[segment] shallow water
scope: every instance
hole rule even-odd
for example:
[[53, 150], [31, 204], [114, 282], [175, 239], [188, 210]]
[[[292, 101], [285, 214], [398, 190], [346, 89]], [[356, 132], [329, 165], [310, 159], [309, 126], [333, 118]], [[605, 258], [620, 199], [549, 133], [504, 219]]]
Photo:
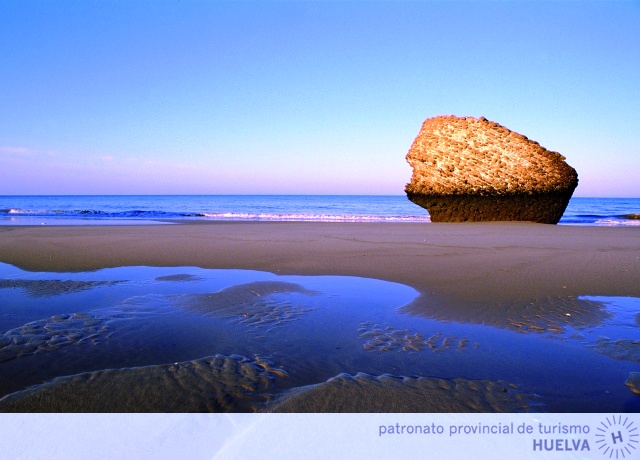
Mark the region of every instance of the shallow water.
[[[630, 373], [640, 371], [639, 298], [546, 298], [524, 305], [496, 305], [479, 308], [430, 309], [429, 300], [407, 286], [373, 279], [327, 276], [283, 276], [257, 271], [204, 269], [192, 267], [122, 267], [82, 273], [33, 273], [0, 263], [0, 395], [1, 411], [254, 411], [280, 407], [289, 410], [337, 410], [341, 407], [366, 411], [371, 401], [360, 397], [373, 390], [390, 395], [389, 402], [376, 405], [376, 410], [399, 410], [524, 411], [619, 412], [640, 410], [640, 398], [624, 384]], [[331, 396], [336, 405], [317, 404], [323, 391], [336, 392], [351, 403], [340, 406], [337, 396]], [[439, 406], [432, 401], [445, 401], [457, 392], [470, 404]], [[403, 394], [430, 402], [401, 403]]]

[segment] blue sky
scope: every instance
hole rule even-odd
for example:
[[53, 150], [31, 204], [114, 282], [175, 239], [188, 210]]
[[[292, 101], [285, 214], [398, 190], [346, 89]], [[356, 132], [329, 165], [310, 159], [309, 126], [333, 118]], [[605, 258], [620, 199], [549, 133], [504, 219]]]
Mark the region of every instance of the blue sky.
[[560, 152], [579, 173], [580, 183], [575, 196], [640, 197], [640, 2], [587, 2], [275, 1], [21, 1], [0, 1], [0, 194], [201, 194], [290, 194], [401, 194], [412, 173], [404, 158], [424, 119], [441, 114], [484, 116]]

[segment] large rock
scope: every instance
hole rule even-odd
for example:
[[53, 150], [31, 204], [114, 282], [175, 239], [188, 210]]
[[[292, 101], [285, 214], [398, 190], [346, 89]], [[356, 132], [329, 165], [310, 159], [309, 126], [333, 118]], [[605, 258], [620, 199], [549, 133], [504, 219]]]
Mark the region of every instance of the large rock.
[[406, 157], [413, 170], [412, 178], [405, 190], [411, 201], [428, 210], [433, 222], [497, 221], [527, 221], [554, 224], [559, 221], [578, 183], [577, 173], [560, 154], [547, 150], [534, 141], [485, 118], [438, 116], [424, 122]]

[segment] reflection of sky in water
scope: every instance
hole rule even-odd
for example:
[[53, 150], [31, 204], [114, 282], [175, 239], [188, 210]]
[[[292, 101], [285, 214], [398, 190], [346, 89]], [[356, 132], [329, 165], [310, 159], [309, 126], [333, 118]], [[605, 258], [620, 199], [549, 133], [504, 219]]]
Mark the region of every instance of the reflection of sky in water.
[[384, 281], [350, 277], [320, 276], [279, 276], [271, 273], [240, 270], [215, 270], [190, 267], [124, 267], [77, 273], [33, 273], [0, 263], [0, 394], [5, 394], [61, 376], [105, 370], [188, 362], [215, 355], [244, 356], [248, 359], [267, 359], [287, 372], [279, 391], [323, 382], [342, 373], [400, 376], [500, 380], [516, 384], [523, 392], [538, 395], [548, 411], [611, 411], [640, 410], [640, 399], [623, 385], [630, 372], [638, 371], [637, 347], [640, 299], [589, 297], [558, 299], [546, 298], [523, 306], [515, 303], [465, 310], [464, 304], [429, 311], [429, 299], [409, 287]]

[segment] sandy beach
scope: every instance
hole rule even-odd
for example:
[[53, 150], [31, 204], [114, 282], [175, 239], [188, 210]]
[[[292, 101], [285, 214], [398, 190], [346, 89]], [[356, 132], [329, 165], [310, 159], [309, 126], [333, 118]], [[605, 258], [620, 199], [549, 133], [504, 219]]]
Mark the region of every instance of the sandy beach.
[[235, 268], [261, 270], [281, 274], [320, 275], [344, 275], [382, 279], [406, 284], [440, 302], [492, 302], [537, 299], [543, 296], [640, 296], [640, 228], [557, 226], [522, 223], [425, 224], [266, 222], [240, 222], [188, 223], [157, 226], [92, 226], [0, 227], [0, 261], [33, 271], [85, 271], [108, 267], [141, 265], [154, 266], [195, 266], [207, 268]]
[[[640, 297], [640, 231], [636, 228], [562, 226], [522, 223], [429, 224], [412, 223], [186, 222], [173, 225], [0, 227], [0, 262], [36, 272], [89, 272], [103, 268], [135, 266], [257, 270], [282, 275], [326, 275], [360, 277], [400, 283], [416, 290], [419, 295], [407, 305], [398, 305], [400, 314], [442, 322], [492, 326], [498, 330], [557, 334], [600, 325], [613, 314], [585, 296]], [[248, 358], [199, 355], [176, 363], [60, 377], [48, 384], [5, 399], [1, 411], [40, 411], [45, 406], [58, 411], [78, 411], [69, 394], [102, 394], [105, 404], [84, 407], [108, 411], [109, 393], [119, 387], [124, 395], [140, 375], [171, 390], [177, 368], [189, 375], [212, 360], [233, 364], [231, 370], [241, 365], [254, 388], [263, 388], [259, 401], [275, 402], [265, 410], [305, 411], [358, 411], [357, 397], [361, 398], [360, 412], [371, 405], [370, 390], [379, 393], [372, 410], [475, 411], [526, 411], [532, 408], [525, 395], [497, 376], [491, 380], [459, 378], [454, 367], [444, 379], [434, 370], [394, 376], [358, 374], [358, 367], [343, 375], [338, 368], [318, 381], [302, 382], [273, 397], [273, 385], [281, 381], [296, 381], [295, 371], [287, 380]], [[437, 334], [429, 339], [414, 330], [386, 328], [360, 321], [360, 350], [380, 352], [382, 344], [395, 353], [406, 351], [421, 353], [439, 340], [441, 350], [458, 350], [452, 362], [475, 347], [465, 338]], [[270, 293], [312, 295], [311, 291], [278, 282], [249, 284], [217, 294], [184, 296], [174, 303], [195, 314], [214, 314], [222, 318], [237, 315], [235, 304], [249, 305], [252, 296], [267, 298]], [[588, 345], [612, 361], [625, 359], [627, 363], [614, 380], [625, 404], [637, 397], [624, 388], [624, 378], [640, 359], [631, 337], [616, 337]], [[599, 411], [599, 406], [590, 406], [583, 392], [565, 410]], [[254, 399], [242, 404], [244, 396], [235, 396], [236, 404], [226, 410], [264, 410]], [[141, 406], [115, 405], [119, 411], [162, 411], [164, 406], [151, 403]], [[174, 274], [155, 278], [166, 283], [192, 280], [192, 274]], [[216, 401], [193, 401], [193, 412], [220, 406]], [[53, 285], [32, 285], [41, 289], [66, 289], [66, 280]], [[268, 319], [264, 304], [255, 304], [251, 311]], [[188, 385], [195, 387], [217, 384], [197, 378]], [[224, 375], [230, 389], [239, 378]], [[224, 395], [234, 393], [226, 388], [215, 390]], [[415, 405], [417, 396], [424, 395], [423, 404]], [[553, 341], [546, 340], [542, 347], [553, 347]], [[76, 283], [69, 287], [79, 290], [85, 285]], [[69, 328], [71, 319], [58, 320]], [[118, 315], [99, 320], [106, 324]], [[14, 281], [9, 287], [26, 287]], [[292, 310], [296, 316], [308, 310]], [[564, 410], [557, 401], [554, 410]]]

